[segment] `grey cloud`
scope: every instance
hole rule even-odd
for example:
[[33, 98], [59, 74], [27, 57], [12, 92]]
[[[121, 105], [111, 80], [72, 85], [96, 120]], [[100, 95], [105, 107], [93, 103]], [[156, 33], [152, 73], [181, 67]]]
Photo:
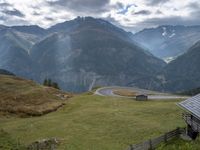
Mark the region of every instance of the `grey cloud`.
[[147, 0], [147, 3], [150, 5], [156, 5], [163, 4], [171, 0]]
[[148, 19], [142, 22], [136, 24], [136, 26], [142, 28], [140, 29], [152, 27], [154, 26], [167, 25], [190, 25], [188, 26], [193, 25], [198, 25], [200, 24], [200, 20], [198, 19], [195, 18], [197, 17], [182, 17], [176, 16], [174, 17], [158, 18], [154, 18]]
[[5, 9], [6, 10], [2, 10], [2, 14], [3, 13], [7, 15], [13, 16], [24, 17], [25, 15], [18, 10], [16, 9], [11, 10]]
[[150, 11], [146, 10], [142, 10], [140, 11], [131, 13], [134, 15], [150, 15], [152, 13]]
[[[132, 31], [134, 33], [144, 29], [145, 28], [150, 28], [159, 26], [164, 25], [182, 25], [189, 26], [196, 25], [200, 25], [200, 20], [195, 18], [197, 18], [197, 16], [191, 17], [186, 17], [172, 16], [174, 17], [157, 18], [153, 18], [142, 21], [144, 22], [134, 23], [128, 23], [128, 26], [123, 26], [123, 28], [129, 31]], [[198, 14], [197, 11], [195, 14], [199, 16], [200, 18], [200, 9]]]
[[0, 7], [4, 7], [13, 6], [10, 4], [5, 2], [1, 2], [3, 3], [0, 3]]
[[157, 9], [156, 14], [163, 14], [163, 12], [159, 10], [158, 11]]
[[5, 16], [0, 16], [0, 21], [3, 21], [7, 18]]
[[50, 5], [56, 7], [54, 6], [59, 6], [64, 8], [67, 9], [68, 9], [74, 12], [79, 12], [100, 13], [108, 10], [108, 7], [107, 7], [110, 1], [111, 0], [69, 0], [71, 1], [67, 0], [59, 0], [55, 1], [47, 1]]
[[45, 17], [45, 20], [52, 21], [56, 20], [55, 19], [50, 17]]
[[42, 14], [36, 11], [34, 11], [33, 14], [35, 16], [40, 16]]
[[118, 9], [123, 9], [124, 8], [124, 4], [119, 2], [117, 2], [116, 5]]
[[193, 2], [189, 4], [186, 6], [192, 9], [200, 9], [200, 3], [196, 2]]

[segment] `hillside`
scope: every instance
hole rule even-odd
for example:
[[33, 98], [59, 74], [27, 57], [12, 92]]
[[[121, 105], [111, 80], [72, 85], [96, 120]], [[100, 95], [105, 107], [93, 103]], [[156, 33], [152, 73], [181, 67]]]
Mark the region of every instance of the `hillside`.
[[200, 93], [200, 87], [197, 88], [193, 89], [192, 89], [185, 91], [184, 91], [179, 94], [187, 95], [194, 96]]
[[[31, 51], [31, 58], [40, 64], [39, 81], [41, 81], [47, 76], [57, 81], [62, 88], [68, 91], [87, 91], [91, 85], [95, 86], [116, 85], [127, 85], [131, 83], [131, 85], [138, 85], [138, 79], [149, 78], [163, 67], [165, 63], [140, 47], [136, 44], [131, 42], [130, 33], [126, 32], [103, 20], [89, 17], [77, 18], [73, 23], [76, 21], [77, 25], [63, 32], [63, 28], [59, 30], [61, 24], [52, 28], [57, 29], [58, 33], [55, 33], [34, 45]], [[69, 24], [69, 22], [64, 22], [62, 27]], [[146, 87], [145, 83], [139, 85], [142, 87]]]
[[23, 76], [27, 77], [32, 78], [32, 74], [34, 69], [33, 61], [30, 59], [29, 55], [29, 51], [32, 46], [32, 42], [27, 39], [23, 38], [19, 33], [10, 29], [3, 29], [1, 30], [0, 31], [0, 68], [3, 69], [8, 70], [17, 75]]
[[59, 91], [55, 89], [46, 87], [39, 85], [32, 81], [19, 78], [19, 77], [3, 75], [0, 75], [0, 114], [13, 113], [13, 114], [22, 115], [28, 115], [35, 116], [44, 114], [57, 110], [57, 109], [65, 104], [67, 99], [71, 96], [70, 94]]
[[200, 26], [160, 26], [156, 28], [145, 29], [137, 33], [133, 36], [134, 41], [138, 42], [139, 43], [144, 47], [146, 47], [152, 53], [156, 56], [163, 59], [167, 60], [172, 60], [178, 56], [184, 53], [194, 44], [200, 39]]
[[200, 86], [200, 62], [200, 41], [198, 42], [188, 50], [188, 52], [182, 55], [175, 60], [173, 61], [164, 68], [161, 76], [163, 76], [162, 79], [162, 83], [164, 83], [164, 87], [166, 90], [177, 91], [183, 91], [192, 89], [197, 88]]
[[178, 127], [178, 126], [183, 127], [185, 126], [184, 122], [181, 117], [182, 110], [176, 105], [177, 100], [163, 101], [158, 100], [145, 102], [139, 102], [132, 99], [105, 97], [90, 95], [83, 95], [75, 96], [69, 100], [67, 104], [57, 111], [40, 117], [24, 118], [0, 118], [0, 128], [9, 133], [14, 138], [19, 140], [21, 144], [26, 145], [38, 140], [47, 139], [55, 137], [55, 138], [59, 139], [60, 143], [57, 150], [126, 150], [130, 144], [139, 143], [145, 140], [159, 136]]

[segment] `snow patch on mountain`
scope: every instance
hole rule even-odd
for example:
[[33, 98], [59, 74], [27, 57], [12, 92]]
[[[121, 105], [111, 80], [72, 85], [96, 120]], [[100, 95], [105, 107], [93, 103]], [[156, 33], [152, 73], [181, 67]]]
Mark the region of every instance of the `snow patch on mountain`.
[[163, 37], [170, 38], [174, 37], [176, 35], [175, 30], [169, 31], [166, 30], [170, 30], [165, 27], [162, 27], [163, 30], [162, 35]]
[[167, 31], [166, 27], [161, 28], [163, 29], [162, 37], [163, 35], [164, 37], [167, 36]]

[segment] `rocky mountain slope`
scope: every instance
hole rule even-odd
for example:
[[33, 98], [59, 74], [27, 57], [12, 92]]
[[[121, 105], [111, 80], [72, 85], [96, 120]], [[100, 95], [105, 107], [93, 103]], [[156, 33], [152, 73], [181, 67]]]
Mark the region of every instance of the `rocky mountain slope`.
[[[138, 79], [149, 78], [156, 72], [160, 70], [165, 64], [163, 61], [155, 57], [144, 49], [140, 48], [137, 44], [133, 43], [131, 38], [130, 33], [118, 28], [106, 21], [100, 19], [96, 19], [89, 17], [84, 18], [78, 18], [70, 22], [66, 22], [53, 27], [49, 30], [57, 31], [56, 33], [52, 34], [48, 37], [34, 45], [30, 53], [31, 58], [40, 66], [38, 74], [40, 74], [39, 80], [41, 81], [46, 77], [51, 78], [57, 82], [58, 82], [61, 87], [67, 90], [74, 91], [85, 91], [96, 85], [100, 86], [111, 85], [137, 85]], [[146, 87], [145, 83], [139, 85], [142, 87]]]
[[194, 45], [184, 54], [180, 56], [175, 60], [173, 61], [164, 68], [161, 76], [163, 76], [162, 81], [164, 88], [165, 89], [169, 91], [182, 91], [197, 88], [200, 86], [200, 45], [200, 41]]
[[161, 26], [156, 28], [144, 29], [143, 31], [136, 33], [133, 37], [134, 41], [138, 42], [139, 43], [144, 47], [148, 49], [153, 54], [158, 57], [169, 61], [184, 53], [193, 45], [199, 40], [200, 40], [200, 26]]

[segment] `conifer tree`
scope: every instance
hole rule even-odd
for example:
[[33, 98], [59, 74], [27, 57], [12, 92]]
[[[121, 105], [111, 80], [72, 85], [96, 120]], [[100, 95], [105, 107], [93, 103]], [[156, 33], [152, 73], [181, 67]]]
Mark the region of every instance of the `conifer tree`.
[[48, 79], [47, 84], [47, 86], [51, 87], [52, 86], [52, 82], [51, 79]]
[[45, 79], [43, 83], [44, 86], [47, 86], [48, 82], [46, 78]]

